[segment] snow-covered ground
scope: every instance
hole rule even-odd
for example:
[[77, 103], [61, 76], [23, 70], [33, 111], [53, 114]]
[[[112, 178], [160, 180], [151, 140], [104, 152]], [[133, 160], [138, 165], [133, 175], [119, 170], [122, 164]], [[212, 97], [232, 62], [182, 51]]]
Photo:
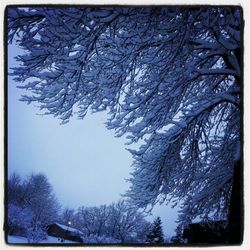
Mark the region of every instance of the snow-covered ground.
[[[79, 242], [72, 241], [68, 240], [66, 240], [62, 242], [56, 237], [48, 236], [47, 239], [40, 242], [37, 244], [58, 244], [63, 243], [61, 244], [65, 244], [69, 243], [68, 244], [72, 243], [76, 244], [78, 243], [79, 245]], [[19, 236], [8, 235], [8, 243], [21, 244], [26, 244], [28, 243], [27, 238]]]
[[[121, 244], [120, 240], [118, 240], [113, 238], [102, 236], [92, 235], [88, 236], [90, 237], [84, 238], [84, 243], [81, 243], [84, 244]], [[80, 242], [71, 241], [69, 240], [64, 240], [62, 243], [61, 240], [57, 237], [47, 236], [47, 239], [39, 242], [35, 244], [81, 244]], [[27, 240], [27, 238], [19, 236], [8, 235], [8, 243], [13, 244], [29, 244]]]

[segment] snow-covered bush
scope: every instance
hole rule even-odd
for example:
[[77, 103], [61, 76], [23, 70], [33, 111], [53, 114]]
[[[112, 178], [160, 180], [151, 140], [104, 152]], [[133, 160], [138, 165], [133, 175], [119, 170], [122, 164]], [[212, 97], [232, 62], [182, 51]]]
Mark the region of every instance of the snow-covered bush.
[[33, 215], [32, 211], [28, 208], [22, 208], [19, 206], [12, 203], [9, 203], [8, 206], [8, 233], [11, 235], [19, 235], [26, 236], [27, 232], [27, 231], [31, 226]]
[[43, 240], [47, 239], [47, 235], [48, 236], [46, 232], [42, 227], [40, 223], [35, 223], [28, 228], [27, 231], [26, 238], [27, 236], [28, 243], [38, 243]]

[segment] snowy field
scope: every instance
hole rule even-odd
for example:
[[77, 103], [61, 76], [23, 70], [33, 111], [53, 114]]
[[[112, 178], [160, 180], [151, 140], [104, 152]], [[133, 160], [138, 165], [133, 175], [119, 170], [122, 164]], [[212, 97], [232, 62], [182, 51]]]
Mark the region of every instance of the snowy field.
[[[70, 244], [72, 243], [76, 244], [78, 243], [79, 245], [79, 242], [72, 241], [66, 240], [64, 242], [60, 242], [60, 240], [56, 237], [48, 236], [47, 239], [40, 242], [37, 244], [58, 244], [62, 243], [63, 244], [68, 244], [66, 243]], [[27, 238], [19, 236], [8, 235], [8, 243], [21, 244], [28, 244]]]

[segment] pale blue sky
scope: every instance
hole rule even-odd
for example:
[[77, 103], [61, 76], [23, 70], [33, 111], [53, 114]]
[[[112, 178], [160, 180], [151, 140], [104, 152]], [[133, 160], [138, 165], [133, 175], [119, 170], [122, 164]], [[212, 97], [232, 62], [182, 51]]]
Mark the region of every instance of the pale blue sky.
[[[42, 172], [47, 176], [60, 203], [64, 206], [77, 209], [80, 206], [98, 206], [102, 204], [108, 204], [119, 200], [121, 194], [125, 192], [129, 185], [125, 180], [131, 171], [132, 158], [129, 152], [125, 150], [126, 138], [115, 138], [113, 130], [106, 130], [104, 123], [107, 117], [105, 112], [101, 112], [93, 114], [88, 114], [83, 120], [79, 120], [75, 117], [71, 119], [69, 123], [65, 125], [61, 125], [59, 120], [51, 116], [42, 116], [37, 114], [42, 112], [33, 104], [28, 105], [18, 100], [25, 91], [16, 88], [16, 83], [9, 76], [8, 81], [8, 166], [9, 174], [16, 172], [24, 176], [34, 173]], [[153, 215], [149, 219], [151, 220], [160, 214], [163, 223], [165, 234], [168, 236], [174, 234], [176, 216], [176, 209], [164, 206], [159, 206], [153, 210]], [[23, 52], [14, 45], [9, 45], [9, 51], [8, 66], [12, 67], [17, 65], [14, 59], [14, 56]]]

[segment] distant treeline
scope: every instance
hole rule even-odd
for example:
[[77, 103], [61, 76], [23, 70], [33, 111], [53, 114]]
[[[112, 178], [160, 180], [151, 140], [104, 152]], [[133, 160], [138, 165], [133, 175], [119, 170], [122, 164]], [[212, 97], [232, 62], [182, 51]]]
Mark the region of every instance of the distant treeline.
[[130, 243], [164, 243], [164, 236], [162, 231], [160, 218], [157, 218], [154, 223], [150, 223], [145, 219], [145, 215], [136, 208], [131, 206], [125, 200], [121, 200], [116, 203], [108, 205], [102, 205], [98, 207], [80, 207], [75, 211], [69, 208], [62, 208], [54, 195], [52, 187], [47, 178], [44, 174], [32, 174], [24, 179], [19, 175], [14, 173], [8, 178], [7, 217], [7, 233], [10, 235], [17, 235], [27, 237], [29, 243], [37, 243], [47, 237], [47, 226], [51, 224], [59, 222], [65, 225], [69, 225], [81, 231], [84, 236], [84, 243], [89, 242], [98, 241], [98, 243]]

